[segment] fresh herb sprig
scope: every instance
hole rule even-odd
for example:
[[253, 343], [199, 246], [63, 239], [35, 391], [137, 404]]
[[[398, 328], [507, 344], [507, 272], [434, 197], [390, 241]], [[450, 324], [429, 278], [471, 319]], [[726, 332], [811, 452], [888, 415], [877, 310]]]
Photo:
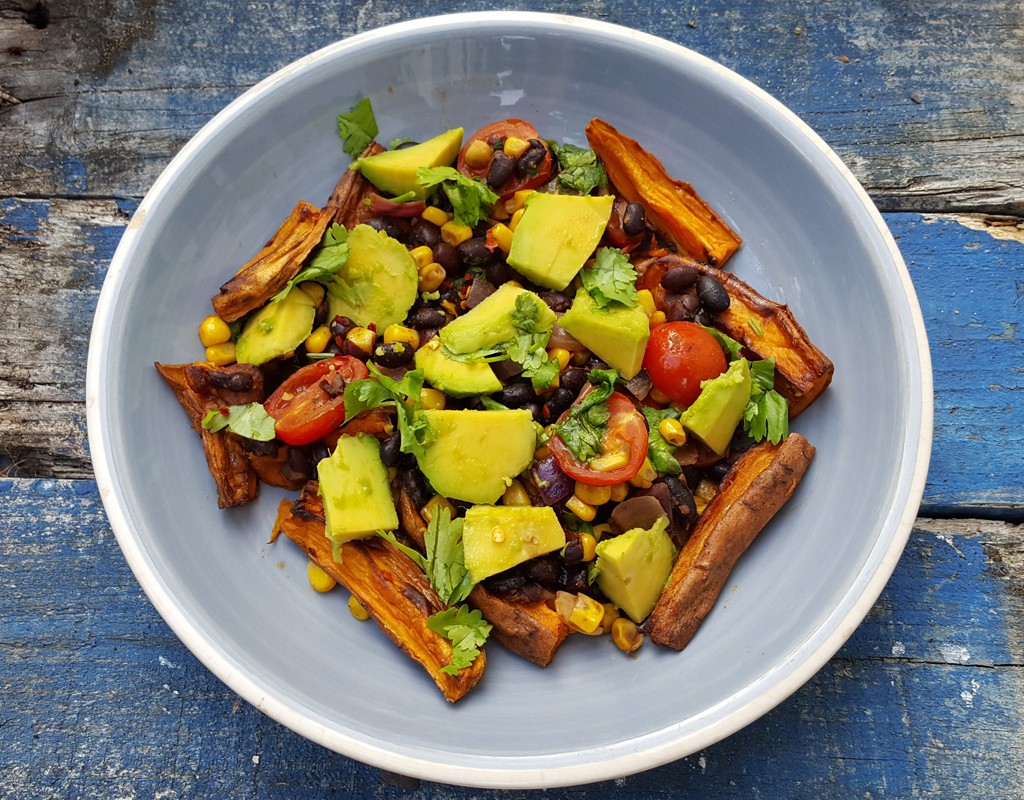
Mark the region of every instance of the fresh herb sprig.
[[426, 419], [422, 414], [422, 401], [420, 395], [424, 380], [423, 370], [409, 370], [400, 381], [396, 381], [381, 372], [369, 361], [366, 366], [374, 377], [350, 382], [345, 386], [344, 401], [347, 422], [363, 411], [394, 403], [396, 409], [401, 442], [401, 452], [412, 454], [419, 458], [425, 457], [425, 445], [431, 443], [432, 433]]
[[379, 132], [369, 98], [363, 98], [357, 102], [345, 113], [340, 114], [338, 118], [338, 126], [339, 134], [343, 141], [343, 150], [353, 158], [357, 158], [375, 138]]
[[608, 399], [614, 391], [614, 387], [619, 374], [615, 369], [601, 370], [595, 369], [588, 372], [588, 378], [593, 388], [579, 403], [571, 407], [563, 420], [555, 425], [555, 431], [578, 461], [586, 462], [603, 453], [603, 441], [610, 414]]
[[483, 617], [479, 610], [472, 610], [467, 606], [461, 605], [452, 607], [428, 617], [427, 624], [430, 629], [452, 641], [452, 659], [449, 664], [441, 668], [442, 672], [456, 676], [460, 670], [471, 666], [479, 654], [491, 631], [492, 627]]
[[628, 257], [617, 248], [603, 247], [596, 251], [594, 264], [581, 270], [580, 275], [584, 287], [598, 308], [606, 308], [615, 303], [630, 307], [636, 306], [639, 301], [636, 287], [637, 273], [629, 261]]
[[255, 441], [272, 441], [275, 437], [275, 420], [258, 401], [247, 404], [230, 406], [209, 411], [200, 423], [204, 429], [213, 432], [225, 430]]
[[595, 189], [607, 186], [607, 177], [604, 169], [594, 151], [568, 143], [562, 144], [550, 140], [549, 145], [557, 158], [560, 166], [558, 181], [560, 186], [586, 195]]
[[273, 297], [270, 302], [281, 300], [296, 285], [305, 281], [314, 281], [326, 283], [346, 265], [349, 256], [348, 231], [344, 226], [333, 222], [325, 232], [320, 244], [311, 257], [306, 267], [293, 277], [280, 292]]
[[452, 206], [455, 221], [474, 228], [487, 214], [500, 197], [482, 182], [468, 177], [451, 167], [441, 167], [422, 167], [417, 172], [417, 184], [428, 190], [440, 185]]

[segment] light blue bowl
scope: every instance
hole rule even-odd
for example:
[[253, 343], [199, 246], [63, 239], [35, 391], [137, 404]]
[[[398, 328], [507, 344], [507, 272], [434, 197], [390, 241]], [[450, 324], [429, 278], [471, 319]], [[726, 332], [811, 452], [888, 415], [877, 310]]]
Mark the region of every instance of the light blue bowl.
[[[853, 632], [879, 594], [903, 550], [922, 495], [930, 449], [932, 416], [931, 376], [925, 332], [908, 272], [884, 223], [850, 172], [810, 129], [775, 100], [727, 69], [677, 45], [621, 27], [562, 16], [521, 13], [481, 13], [417, 20], [354, 36], [289, 65], [247, 92], [214, 118], [175, 158], [140, 205], [113, 259], [99, 302], [90, 349], [87, 388], [89, 438], [99, 488], [120, 546], [151, 602], [190, 650], [243, 698], [300, 734], [339, 752], [392, 771], [440, 782], [495, 787], [546, 787], [593, 782], [643, 770], [698, 751], [760, 717], [809, 679]], [[336, 115], [364, 95], [372, 98], [383, 139], [423, 137], [460, 125], [468, 131], [510, 115], [531, 120], [545, 137], [585, 144], [584, 125], [600, 115], [660, 157], [674, 176], [691, 182], [746, 240], [728, 267], [769, 297], [784, 302], [837, 367], [833, 386], [793, 425], [817, 446], [817, 457], [795, 496], [740, 562], [713, 613], [682, 654], [647, 644], [635, 658], [622, 655], [607, 639], [573, 638], [544, 671], [490, 645], [485, 680], [455, 707], [446, 703], [422, 670], [395, 649], [372, 624], [360, 624], [347, 613], [343, 592], [321, 597], [309, 590], [302, 555], [288, 541], [266, 544], [281, 492], [268, 491], [250, 508], [220, 512], [197, 437], [152, 364], [201, 358], [196, 329], [219, 285], [257, 250], [300, 198], [322, 205], [347, 163], [336, 130]]]

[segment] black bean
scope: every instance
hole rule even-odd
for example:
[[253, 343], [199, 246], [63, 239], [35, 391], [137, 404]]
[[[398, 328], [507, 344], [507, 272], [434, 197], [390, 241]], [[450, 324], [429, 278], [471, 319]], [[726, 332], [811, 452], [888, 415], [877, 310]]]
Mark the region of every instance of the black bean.
[[401, 444], [401, 438], [400, 433], [396, 431], [390, 435], [381, 443], [380, 452], [381, 460], [385, 466], [391, 467], [397, 465], [402, 455], [400, 448]]
[[493, 157], [487, 173], [486, 182], [489, 187], [493, 189], [497, 189], [505, 185], [513, 176], [516, 170], [516, 160], [502, 152], [496, 152]]
[[410, 235], [411, 229], [410, 223], [405, 219], [397, 217], [385, 217], [383, 220], [383, 229], [390, 237], [403, 242], [407, 241]]
[[382, 366], [390, 368], [394, 368], [402, 366], [408, 363], [412, 360], [414, 353], [413, 348], [408, 344], [404, 342], [391, 342], [378, 345], [374, 350], [373, 356], [374, 362]]
[[313, 467], [308, 447], [302, 446], [291, 446], [288, 450], [286, 461], [281, 468], [282, 476], [291, 481], [300, 481], [308, 479], [312, 475]]
[[348, 317], [340, 315], [336, 315], [329, 325], [331, 335], [344, 341], [344, 339], [349, 330], [356, 326], [354, 322]]
[[486, 241], [484, 237], [473, 237], [458, 245], [457, 250], [458, 255], [464, 265], [469, 266], [477, 266], [483, 263], [492, 257], [492, 252], [486, 247]]
[[525, 563], [524, 567], [528, 579], [548, 588], [554, 588], [557, 584], [559, 577], [559, 566], [556, 561], [549, 557], [533, 559]]
[[310, 444], [309, 447], [308, 452], [310, 460], [313, 465], [317, 464], [322, 460], [329, 457], [330, 453], [326, 444], [321, 440]]
[[279, 443], [275, 440], [267, 441], [261, 441], [250, 439], [246, 437], [239, 437], [240, 442], [244, 450], [255, 455], [268, 456], [273, 457], [277, 455], [278, 447]]
[[628, 236], [637, 236], [642, 233], [646, 225], [646, 213], [644, 208], [640, 203], [632, 202], [627, 204], [623, 214], [622, 223], [623, 232]]
[[695, 314], [693, 318], [693, 321], [700, 325], [707, 327], [713, 327], [714, 323], [714, 315], [710, 312], [703, 308]]
[[587, 370], [578, 367], [574, 367], [566, 370], [561, 373], [559, 380], [560, 387], [566, 389], [572, 393], [574, 398], [578, 396], [587, 380]]
[[565, 546], [561, 552], [564, 563], [568, 565], [574, 565], [582, 562], [584, 553], [581, 538], [579, 534], [573, 533], [567, 534], [567, 541]]
[[505, 261], [499, 258], [488, 262], [484, 266], [484, 274], [488, 281], [495, 286], [499, 286], [504, 283], [512, 277], [511, 270], [505, 262]]
[[691, 304], [687, 302], [687, 297], [692, 299], [692, 305], [699, 307], [699, 303], [694, 295], [670, 295], [665, 298], [663, 306], [667, 321], [672, 322], [691, 321], [695, 311], [689, 307]]
[[667, 270], [660, 281], [661, 286], [670, 292], [677, 293], [683, 293], [698, 280], [700, 274], [696, 268], [688, 265], [682, 265], [673, 267]]
[[400, 150], [415, 146], [419, 144], [419, 142], [412, 140], [407, 140], [399, 143], [392, 149], [396, 150]]
[[588, 574], [587, 566], [583, 564], [578, 564], [574, 565], [565, 565], [560, 576], [560, 581], [567, 591], [573, 593], [589, 593], [591, 590], [588, 578]]
[[458, 270], [460, 263], [457, 249], [452, 245], [447, 242], [442, 241], [432, 247], [434, 261], [439, 264], [448, 272], [453, 272]]
[[440, 328], [445, 324], [446, 318], [444, 314], [441, 310], [431, 306], [422, 306], [412, 312], [408, 319], [408, 324], [417, 329], [432, 328]]
[[252, 375], [244, 372], [210, 370], [206, 376], [210, 386], [219, 389], [236, 392], [244, 392], [252, 389], [254, 380]]
[[546, 422], [554, 422], [570, 407], [576, 398], [576, 394], [563, 386], [559, 386], [549, 397], [544, 406], [544, 416]]
[[548, 150], [542, 141], [535, 139], [529, 139], [529, 146], [514, 163], [515, 173], [519, 178], [525, 178], [535, 175]]
[[495, 593], [499, 595], [504, 595], [522, 588], [526, 583], [526, 579], [524, 575], [517, 571], [508, 571], [492, 577], [487, 581], [487, 588]]
[[535, 421], [541, 424], [546, 424], [543, 413], [544, 405], [540, 400], [533, 400], [523, 405], [523, 407], [531, 411], [534, 421]]
[[417, 246], [425, 246], [433, 248], [441, 241], [440, 228], [433, 223], [422, 219], [418, 219], [412, 223], [410, 231], [410, 237], [412, 242]]
[[497, 401], [510, 408], [520, 408], [535, 398], [536, 396], [531, 384], [526, 382], [514, 382], [506, 385], [498, 396]]
[[697, 282], [697, 292], [701, 303], [706, 310], [716, 313], [726, 310], [731, 302], [729, 296], [723, 285], [715, 277], [708, 275], [702, 275]]
[[346, 383], [344, 378], [340, 372], [332, 372], [329, 378], [325, 378], [320, 381], [318, 385], [327, 397], [334, 398], [343, 395], [345, 389]]
[[549, 290], [540, 292], [539, 296], [548, 306], [553, 311], [557, 313], [564, 313], [572, 304], [572, 298], [564, 292]]
[[401, 486], [408, 495], [417, 508], [421, 508], [426, 505], [433, 495], [433, 492], [423, 473], [417, 468], [413, 468], [401, 473]]

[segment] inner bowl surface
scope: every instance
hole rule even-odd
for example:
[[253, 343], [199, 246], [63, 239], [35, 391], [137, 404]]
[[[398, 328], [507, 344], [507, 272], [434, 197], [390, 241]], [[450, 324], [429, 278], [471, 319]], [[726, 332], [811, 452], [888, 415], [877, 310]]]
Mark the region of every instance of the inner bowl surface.
[[[97, 479], [117, 538], [142, 587], [176, 634], [210, 669], [252, 704], [301, 734], [347, 755], [390, 770], [440, 782], [500, 787], [540, 787], [590, 782], [636, 772], [694, 752], [728, 735], [768, 711], [815, 673], [857, 626], [886, 582], [906, 541], [923, 489], [931, 436], [931, 383], [925, 334], [909, 278], [891, 237], [866, 195], [835, 155], [788, 110], [735, 74], [679, 46], [608, 24], [540, 14], [484, 13], [419, 20], [361, 34], [301, 59], [250, 90], [211, 121], [176, 157], [137, 210], [111, 265], [96, 314], [88, 374], [89, 432]], [[659, 156], [673, 176], [690, 182], [745, 240], [729, 268], [770, 298], [787, 303], [815, 343], [836, 363], [836, 379], [824, 396], [792, 425], [817, 446], [817, 456], [798, 492], [740, 562], [715, 610], [682, 654], [648, 645], [631, 658], [608, 643], [576, 636], [543, 671], [491, 645], [485, 680], [455, 707], [449, 706], [419, 667], [398, 652], [376, 628], [350, 618], [341, 595], [316, 596], [307, 584], [303, 556], [288, 541], [266, 544], [281, 491], [265, 490], [258, 504], [220, 512], [198, 439], [152, 363], [193, 361], [200, 355], [195, 329], [221, 283], [260, 248], [299, 198], [322, 205], [348, 162], [337, 134], [336, 115], [366, 95], [373, 103], [383, 140], [426, 137], [458, 125], [470, 132], [491, 121], [512, 116], [531, 120], [545, 137], [585, 145], [584, 125], [599, 115]]]

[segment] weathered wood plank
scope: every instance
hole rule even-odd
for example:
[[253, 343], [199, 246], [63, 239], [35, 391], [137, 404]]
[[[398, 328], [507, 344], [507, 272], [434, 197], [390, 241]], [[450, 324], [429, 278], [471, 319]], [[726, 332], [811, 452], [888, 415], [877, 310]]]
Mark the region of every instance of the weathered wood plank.
[[[1004, 444], [1016, 441], [1023, 426], [1024, 342], [1019, 332], [1021, 299], [1024, 295], [1024, 244], [961, 224], [978, 220], [894, 214], [885, 217], [898, 241], [916, 285], [929, 334], [935, 377], [936, 417], [935, 442], [923, 511], [925, 515], [966, 514], [1019, 518], [1024, 511], [1020, 452]], [[105, 268], [116, 246], [133, 204], [102, 200], [6, 200], [0, 201], [0, 290], [7, 299], [9, 313], [0, 317], [0, 340], [6, 342], [0, 363], [0, 455], [16, 465], [15, 473], [27, 476], [91, 477], [84, 430], [84, 366], [92, 313]]]
[[[4, 775], [2, 796], [11, 798], [106, 797], [294, 797], [297, 792], [358, 798], [399, 796], [376, 771], [318, 747], [282, 728], [239, 699], [187, 652], [156, 614], [130, 574], [105, 519], [97, 492], [91, 482], [0, 479], [0, 513], [6, 533], [0, 539], [0, 774]], [[726, 741], [673, 764], [620, 781], [543, 793], [548, 798], [752, 797], [845, 798], [854, 796], [948, 798], [969, 787], [976, 800], [1020, 796], [1024, 780], [1016, 767], [1024, 756], [1020, 731], [1024, 729], [1024, 621], [1020, 575], [1024, 575], [1024, 530], [998, 522], [922, 520], [879, 603], [835, 659], [781, 707]], [[508, 795], [425, 783], [412, 797], [497, 800]]]
[[[852, 168], [884, 210], [959, 211], [1024, 214], [1024, 100], [1018, 55], [1024, 48], [1024, 12], [1018, 4], [994, 0], [938, 5], [924, 0], [891, 3], [865, 0], [855, 9], [837, 0], [746, 5], [720, 0], [678, 7], [613, 0], [581, 3], [528, 0], [506, 5], [511, 8], [572, 14], [624, 24], [678, 42], [724, 63], [770, 91], [813, 125]], [[210, 117], [243, 90], [295, 58], [352, 33], [409, 18], [492, 6], [425, 0], [415, 3], [318, 3], [300, 0], [287, 5], [251, 4], [242, 11], [230, 0], [194, 4], [177, 0], [64, 0], [49, 3], [49, 25], [36, 27], [25, 13], [0, 15], [0, 90], [20, 103], [0, 102], [0, 153], [10, 154], [0, 169], [0, 196], [141, 196], [173, 154]]]

